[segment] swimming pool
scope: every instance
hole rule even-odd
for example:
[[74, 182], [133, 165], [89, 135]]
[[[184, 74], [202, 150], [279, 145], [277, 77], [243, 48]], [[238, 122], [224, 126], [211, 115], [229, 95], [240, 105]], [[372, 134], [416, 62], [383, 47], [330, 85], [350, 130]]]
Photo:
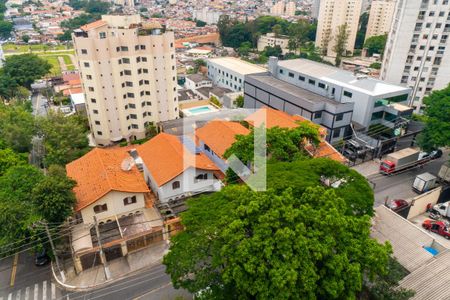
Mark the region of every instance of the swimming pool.
[[196, 114], [212, 111], [210, 107], [208, 106], [201, 106], [203, 107], [198, 107], [190, 109], [187, 110], [192, 114]]
[[218, 111], [218, 109], [217, 109], [211, 105], [204, 105], [200, 106], [183, 109], [182, 110], [183, 116], [187, 117], [190, 116], [194, 116], [198, 115], [205, 114]]

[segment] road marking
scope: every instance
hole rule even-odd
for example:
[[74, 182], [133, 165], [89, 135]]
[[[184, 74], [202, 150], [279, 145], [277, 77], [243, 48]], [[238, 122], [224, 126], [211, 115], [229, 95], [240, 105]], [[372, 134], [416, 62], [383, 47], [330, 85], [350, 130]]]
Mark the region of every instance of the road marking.
[[168, 283], [167, 283], [157, 288], [150, 290], [150, 291], [143, 294], [133, 299], [136, 300], [144, 299], [144, 296], [147, 296], [162, 289], [167, 287], [173, 284], [170, 282]]
[[16, 253], [14, 257], [12, 269], [11, 274], [10, 282], [10, 286], [13, 287], [15, 282], [16, 274], [17, 270], [17, 266], [19, 255], [19, 253]]
[[25, 293], [25, 300], [28, 300], [29, 298], [30, 291], [30, 287], [27, 287]]
[[16, 300], [20, 300], [21, 298], [21, 290], [18, 290], [16, 294]]
[[46, 300], [47, 296], [47, 281], [44, 281], [43, 284], [43, 291], [42, 300]]
[[11, 292], [8, 296], [8, 300], [12, 300], [12, 294]]
[[34, 295], [33, 299], [35, 300], [39, 300], [38, 299], [39, 286], [36, 282], [34, 290]]
[[54, 300], [56, 299], [56, 287], [54, 283], [52, 281], [51, 286], [51, 299]]

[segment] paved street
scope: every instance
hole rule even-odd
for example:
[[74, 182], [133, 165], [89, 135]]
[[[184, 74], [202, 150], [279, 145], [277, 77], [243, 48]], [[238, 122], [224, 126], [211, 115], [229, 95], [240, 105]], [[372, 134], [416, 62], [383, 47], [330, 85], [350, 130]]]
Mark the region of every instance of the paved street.
[[417, 175], [427, 172], [437, 175], [441, 166], [449, 158], [448, 154], [450, 151], [444, 151], [443, 157], [432, 161], [420, 168], [420, 167], [409, 170], [403, 173], [392, 176], [387, 176], [379, 174], [374, 174], [367, 177], [371, 182], [375, 184], [375, 207], [384, 204], [386, 196], [390, 199], [406, 199], [419, 195], [412, 190], [412, 185], [414, 180]]
[[[12, 299], [17, 300], [54, 300], [61, 297], [62, 293], [52, 281], [52, 277], [50, 267], [49, 265], [41, 267], [35, 266], [33, 256], [23, 251], [18, 257], [17, 266], [14, 271], [13, 265], [14, 257], [9, 257], [0, 261], [0, 300], [8, 300]], [[13, 277], [13, 285], [11, 288], [11, 277]]]
[[38, 116], [44, 116], [48, 113], [47, 112], [45, 105], [49, 104], [45, 101], [43, 96], [39, 93], [33, 93], [33, 94], [31, 97], [32, 106], [33, 110], [33, 115]]

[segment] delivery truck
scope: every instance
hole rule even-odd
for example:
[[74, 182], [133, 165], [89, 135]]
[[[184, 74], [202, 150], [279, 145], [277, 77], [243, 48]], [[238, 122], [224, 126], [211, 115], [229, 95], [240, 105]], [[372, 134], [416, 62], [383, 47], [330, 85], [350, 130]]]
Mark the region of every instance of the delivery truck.
[[450, 183], [450, 162], [447, 161], [442, 165], [438, 174], [438, 176], [439, 180], [445, 182]]
[[429, 157], [419, 159], [420, 150], [413, 148], [406, 148], [387, 155], [385, 159], [381, 163], [379, 169], [380, 173], [388, 175], [393, 174], [400, 171], [405, 169], [414, 167], [429, 160]]
[[413, 190], [419, 194], [427, 192], [431, 190], [436, 187], [436, 185], [437, 177], [432, 174], [428, 173], [425, 173], [417, 175], [413, 183]]

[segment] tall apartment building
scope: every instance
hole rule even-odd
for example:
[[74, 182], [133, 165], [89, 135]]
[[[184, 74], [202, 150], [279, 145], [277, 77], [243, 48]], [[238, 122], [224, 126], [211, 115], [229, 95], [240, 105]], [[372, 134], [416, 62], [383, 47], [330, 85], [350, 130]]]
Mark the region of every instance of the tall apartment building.
[[277, 2], [271, 7], [270, 13], [271, 11], [271, 15], [280, 16], [295, 16], [296, 6], [295, 2], [292, 1], [286, 2], [282, 0]]
[[389, 33], [394, 15], [396, 3], [396, 0], [373, 0], [371, 5], [367, 27], [366, 36], [366, 40], [373, 36], [377, 36]]
[[333, 50], [335, 43], [337, 34], [340, 26], [347, 23], [347, 29], [349, 34], [346, 46], [347, 51], [353, 52], [356, 38], [361, 10], [361, 0], [321, 0], [320, 4], [316, 42], [315, 41], [316, 47], [323, 49], [327, 49], [327, 56], [333, 57], [336, 55]]
[[83, 89], [86, 101], [86, 108], [92, 133], [99, 146], [107, 145], [125, 139], [139, 139], [145, 137], [145, 129], [147, 125], [178, 118], [178, 104], [175, 59], [174, 36], [173, 32], [164, 32], [159, 28], [155, 28], [142, 23], [139, 15], [120, 16], [116, 15], [106, 15], [100, 20], [86, 25], [74, 31], [72, 36], [81, 75]]
[[315, 19], [318, 19], [320, 6], [320, 0], [313, 0], [311, 4], [311, 17]]
[[419, 1], [403, 0], [398, 0], [393, 23], [387, 42], [381, 75], [382, 79], [392, 83], [405, 85], [413, 89], [411, 103], [418, 113], [422, 109], [422, 98], [434, 90], [442, 89], [450, 83], [450, 47], [448, 43], [450, 32], [450, 0], [423, 0]]

